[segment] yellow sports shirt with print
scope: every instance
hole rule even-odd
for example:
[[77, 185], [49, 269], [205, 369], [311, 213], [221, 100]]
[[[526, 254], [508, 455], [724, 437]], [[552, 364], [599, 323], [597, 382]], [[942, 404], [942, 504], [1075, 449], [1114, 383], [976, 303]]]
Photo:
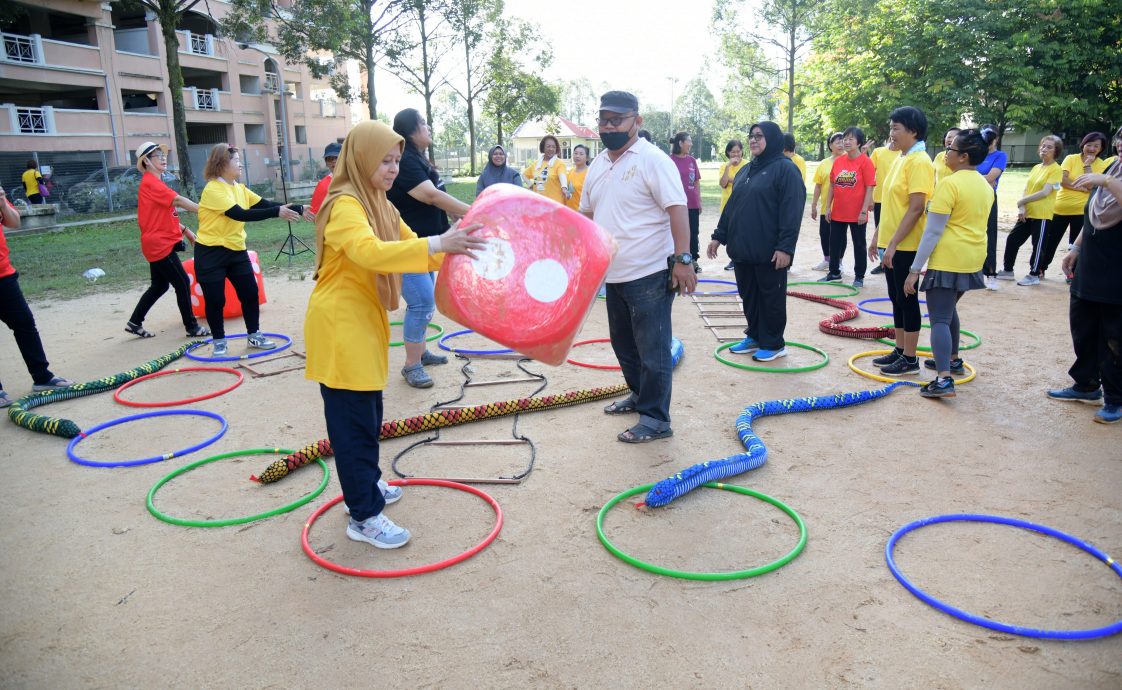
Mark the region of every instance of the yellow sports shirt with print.
[[982, 269], [986, 255], [987, 227], [991, 207], [994, 202], [994, 195], [991, 187], [984, 177], [975, 170], [960, 170], [940, 179], [927, 208], [929, 213], [949, 215], [945, 230], [928, 261], [928, 269], [959, 273], [975, 273]]
[[225, 212], [236, 205], [248, 210], [260, 201], [261, 197], [241, 183], [229, 184], [220, 179], [215, 179], [208, 182], [200, 196], [198, 215], [199, 219], [198, 242], [207, 246], [222, 246], [237, 252], [246, 249], [244, 223], [225, 216]]
[[[909, 208], [910, 195], [918, 193], [925, 195], [924, 206], [934, 190], [934, 167], [931, 160], [925, 151], [917, 151], [901, 156], [895, 160], [885, 179], [877, 246], [881, 248], [887, 248]], [[916, 251], [926, 223], [926, 209], [925, 207], [911, 230], [897, 245], [896, 249], [900, 251]]]

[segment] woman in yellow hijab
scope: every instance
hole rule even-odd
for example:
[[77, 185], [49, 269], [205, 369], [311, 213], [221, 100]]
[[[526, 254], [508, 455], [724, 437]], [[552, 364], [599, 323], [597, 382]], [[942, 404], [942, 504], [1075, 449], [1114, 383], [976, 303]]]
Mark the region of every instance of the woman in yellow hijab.
[[438, 269], [444, 254], [465, 254], [474, 258], [473, 250], [482, 249], [486, 241], [467, 234], [481, 226], [453, 227], [442, 235], [420, 239], [406, 226], [385, 196], [398, 172], [404, 140], [381, 122], [365, 121], [353, 129], [343, 143], [329, 193], [316, 218], [316, 283], [310, 298], [305, 321], [306, 377], [320, 384], [328, 435], [334, 450], [339, 478], [350, 517], [346, 536], [382, 548], [398, 548], [408, 542], [410, 534], [383, 515], [384, 506], [401, 498], [401, 490], [382, 481], [379, 466], [379, 435], [383, 414], [382, 393], [387, 379], [389, 330], [388, 312], [399, 308], [401, 275]]

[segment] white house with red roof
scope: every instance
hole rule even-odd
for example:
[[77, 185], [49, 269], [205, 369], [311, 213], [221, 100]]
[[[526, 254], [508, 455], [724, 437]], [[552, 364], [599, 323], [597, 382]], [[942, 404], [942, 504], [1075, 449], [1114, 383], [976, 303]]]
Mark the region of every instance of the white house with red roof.
[[539, 144], [542, 138], [549, 134], [553, 134], [560, 144], [561, 150], [559, 154], [562, 159], [571, 161], [573, 147], [582, 144], [589, 148], [590, 160], [603, 149], [597, 131], [575, 123], [563, 117], [551, 115], [535, 120], [525, 122], [516, 129], [511, 138], [512, 147], [508, 149], [509, 165], [520, 169], [540, 155]]

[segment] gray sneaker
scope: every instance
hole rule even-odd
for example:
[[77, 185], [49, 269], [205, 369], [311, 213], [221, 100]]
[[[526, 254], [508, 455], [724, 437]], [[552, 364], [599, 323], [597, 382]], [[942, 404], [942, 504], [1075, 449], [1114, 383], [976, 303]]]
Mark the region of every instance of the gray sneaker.
[[[377, 484], [383, 496], [386, 506], [395, 503], [401, 499], [403, 495], [403, 491], [401, 487], [389, 485], [385, 480], [379, 480]], [[349, 516], [351, 513], [349, 506], [344, 502], [344, 513]]]
[[378, 514], [360, 523], [350, 519], [346, 531], [347, 537], [355, 541], [365, 542], [381, 549], [395, 549], [405, 545], [409, 541], [411, 536], [408, 530], [398, 526], [382, 513]]
[[415, 388], [431, 388], [434, 384], [432, 378], [428, 375], [421, 363], [408, 367], [404, 368], [400, 371], [409, 385]]
[[223, 357], [227, 355], [228, 351], [228, 345], [226, 339], [223, 338], [214, 340], [212, 344], [212, 356], [217, 357]]
[[275, 349], [277, 347], [276, 343], [264, 335], [261, 331], [258, 331], [248, 336], [248, 345], [253, 348], [265, 350]]
[[997, 280], [1007, 280], [1011, 281], [1015, 279], [1015, 273], [1011, 270], [1001, 270], [996, 275]]
[[421, 364], [426, 366], [433, 365], [442, 365], [448, 363], [448, 357], [446, 356], [430, 352], [426, 349], [423, 353], [421, 359]]

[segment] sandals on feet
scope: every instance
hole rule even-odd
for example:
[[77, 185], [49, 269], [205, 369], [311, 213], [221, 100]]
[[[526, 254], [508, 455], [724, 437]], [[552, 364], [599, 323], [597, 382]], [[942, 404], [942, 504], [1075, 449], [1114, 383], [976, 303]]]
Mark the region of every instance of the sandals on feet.
[[188, 337], [204, 337], [212, 335], [210, 329], [200, 325], [196, 325], [193, 329], [187, 330], [186, 335]]
[[125, 325], [125, 331], [143, 338], [148, 338], [155, 337], [155, 334], [148, 331], [141, 326], [130, 321]]
[[611, 415], [621, 415], [633, 413], [636, 411], [636, 403], [630, 398], [625, 399], [613, 402], [604, 408], [604, 413]]
[[44, 384], [35, 384], [32, 388], [33, 392], [41, 392], [59, 390], [76, 385], [75, 383], [60, 376], [55, 376]]
[[12, 405], [14, 401], [8, 397], [5, 391], [0, 390], [0, 409], [8, 407]]
[[673, 430], [669, 428], [659, 431], [640, 423], [621, 433], [617, 437], [619, 441], [626, 443], [643, 443], [666, 438], [673, 436]]

